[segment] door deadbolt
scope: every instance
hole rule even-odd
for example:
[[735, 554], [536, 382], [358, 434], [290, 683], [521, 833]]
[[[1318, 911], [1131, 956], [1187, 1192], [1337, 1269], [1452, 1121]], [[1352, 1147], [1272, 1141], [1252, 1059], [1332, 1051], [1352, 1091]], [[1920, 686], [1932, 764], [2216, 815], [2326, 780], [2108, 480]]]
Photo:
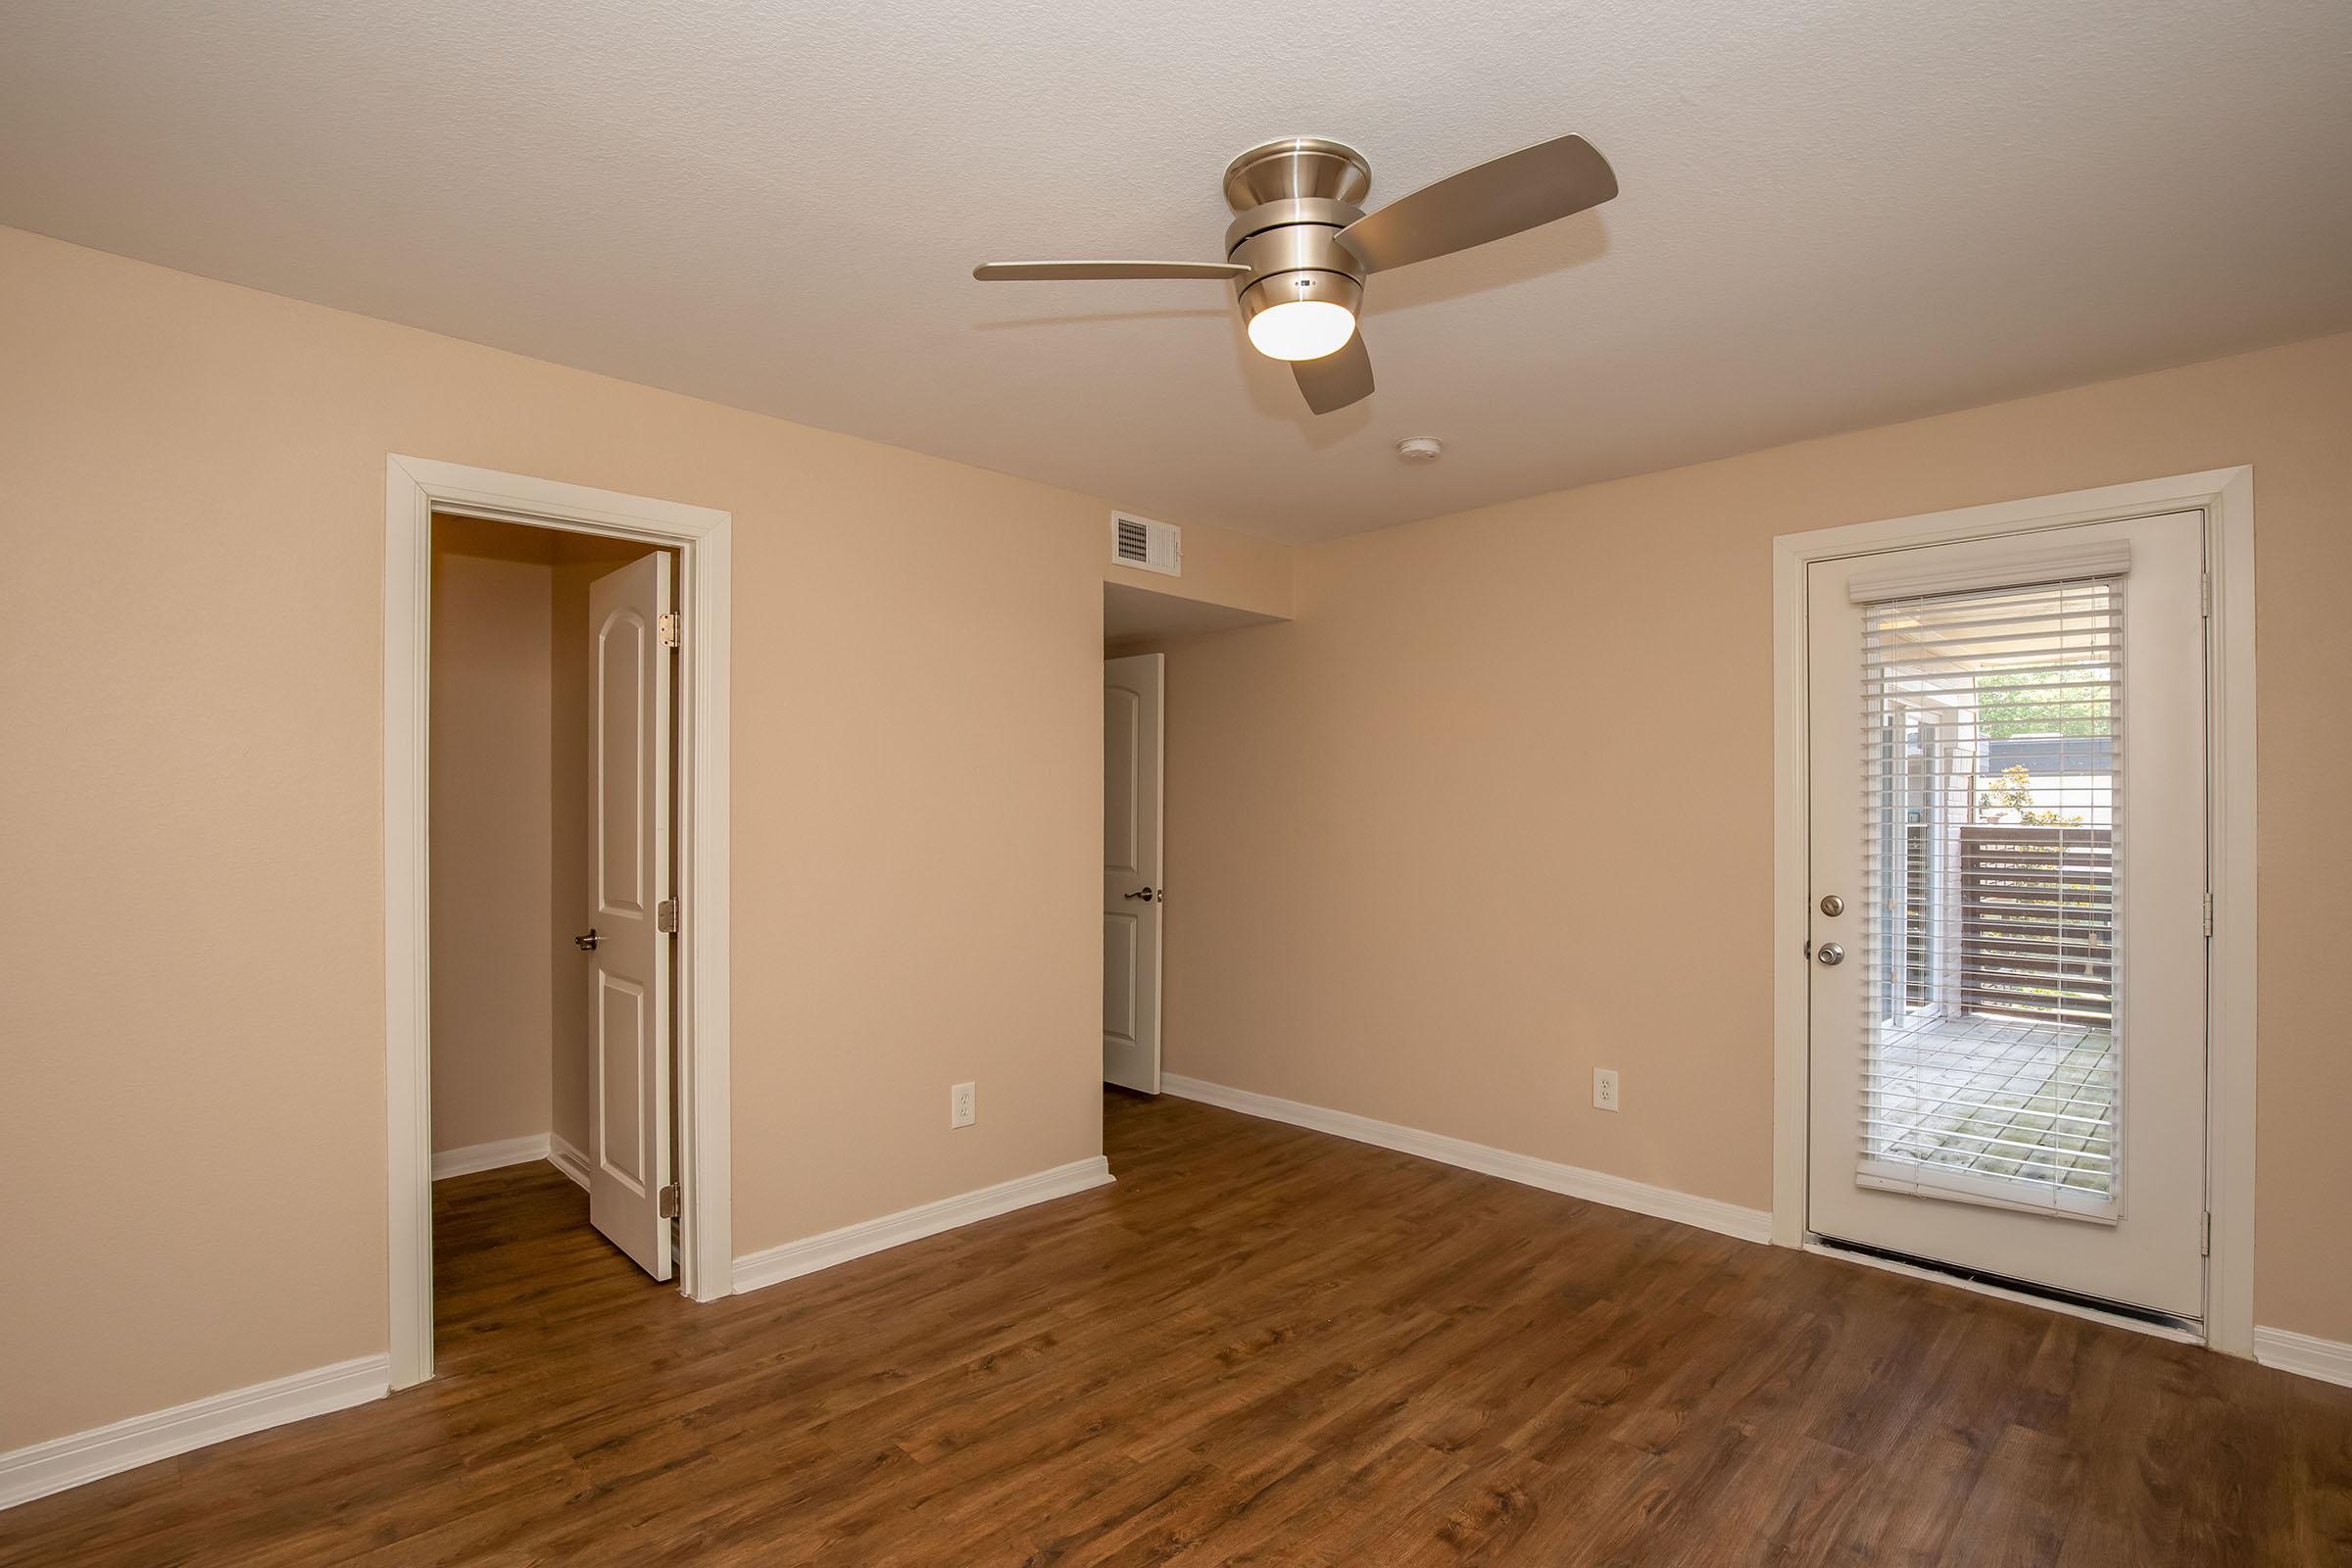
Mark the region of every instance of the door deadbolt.
[[1840, 896], [1833, 894], [1823, 896], [1819, 903], [1819, 908], [1824, 915], [1833, 917], [1842, 914], [1846, 904]]
[[1832, 942], [1822, 944], [1816, 952], [1815, 957], [1823, 966], [1835, 966], [1842, 962], [1845, 952], [1839, 944]]

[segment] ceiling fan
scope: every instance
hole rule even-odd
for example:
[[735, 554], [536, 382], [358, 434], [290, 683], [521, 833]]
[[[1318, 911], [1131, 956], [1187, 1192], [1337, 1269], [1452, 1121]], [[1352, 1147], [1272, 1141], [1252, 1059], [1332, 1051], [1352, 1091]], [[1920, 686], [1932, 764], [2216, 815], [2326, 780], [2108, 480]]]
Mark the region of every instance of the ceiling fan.
[[1355, 323], [1367, 275], [1470, 248], [1592, 208], [1619, 193], [1607, 161], [1580, 135], [1566, 135], [1468, 168], [1367, 215], [1358, 204], [1371, 187], [1370, 166], [1362, 154], [1342, 142], [1312, 137], [1284, 138], [1251, 148], [1231, 161], [1223, 177], [1224, 196], [1238, 216], [1226, 230], [1226, 262], [1098, 261], [992, 262], [973, 269], [981, 281], [1210, 278], [1233, 280], [1251, 344], [1271, 358], [1290, 362], [1308, 407], [1319, 416], [1349, 406], [1375, 390], [1370, 362]]

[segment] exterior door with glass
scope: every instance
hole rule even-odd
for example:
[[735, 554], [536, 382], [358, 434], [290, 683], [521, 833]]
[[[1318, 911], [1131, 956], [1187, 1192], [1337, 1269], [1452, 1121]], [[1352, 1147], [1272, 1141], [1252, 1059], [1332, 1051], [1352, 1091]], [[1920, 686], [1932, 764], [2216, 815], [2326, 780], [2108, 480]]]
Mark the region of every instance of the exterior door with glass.
[[2206, 748], [2202, 514], [2185, 513], [1816, 562], [1807, 576], [1811, 887], [1808, 1228], [1819, 1235], [1999, 1278], [2198, 1321], [2204, 1316]]

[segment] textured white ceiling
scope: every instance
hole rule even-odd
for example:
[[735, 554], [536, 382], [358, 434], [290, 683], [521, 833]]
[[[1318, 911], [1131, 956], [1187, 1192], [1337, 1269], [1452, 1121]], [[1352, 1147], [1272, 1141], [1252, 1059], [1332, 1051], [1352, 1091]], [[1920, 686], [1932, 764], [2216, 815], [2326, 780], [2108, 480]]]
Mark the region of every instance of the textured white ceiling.
[[[2352, 326], [2352, 12], [2345, 0], [1378, 0], [1290, 24], [1259, 0], [1135, 8], [1063, 0], [878, 0], [817, 9], [766, 0], [184, 0], [124, 6], [31, 0], [0, 8], [0, 220], [123, 254], [1101, 494], [1148, 514], [1302, 539]], [[1281, 367], [1250, 353], [1219, 283], [976, 285], [975, 261], [1059, 254], [1215, 259], [1225, 219], [1217, 175], [1234, 151], [1277, 134], [1333, 134], [1369, 154], [1375, 205], [1472, 162], [1573, 129], [1611, 157], [1625, 194], [1595, 213], [1374, 281], [1365, 325], [1382, 388], [1367, 404], [1314, 419]], [[1442, 465], [1405, 470], [1392, 444], [1422, 432], [1447, 440]]]

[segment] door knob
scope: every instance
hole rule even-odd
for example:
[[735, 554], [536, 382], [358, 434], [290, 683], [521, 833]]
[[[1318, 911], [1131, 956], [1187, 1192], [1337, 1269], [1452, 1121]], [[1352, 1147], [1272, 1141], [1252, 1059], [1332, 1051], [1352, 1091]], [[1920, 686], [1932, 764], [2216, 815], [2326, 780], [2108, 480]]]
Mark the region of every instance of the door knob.
[[1819, 962], [1825, 966], [1835, 966], [1843, 961], [1844, 951], [1840, 945], [1834, 942], [1821, 944], [1815, 955]]
[[1141, 899], [1146, 902], [1152, 902], [1155, 896], [1152, 888], [1147, 886], [1140, 891], [1127, 893], [1123, 897], [1129, 900]]
[[592, 927], [586, 934], [577, 936], [572, 939], [576, 947], [583, 951], [593, 951], [599, 947], [600, 939], [596, 930]]

